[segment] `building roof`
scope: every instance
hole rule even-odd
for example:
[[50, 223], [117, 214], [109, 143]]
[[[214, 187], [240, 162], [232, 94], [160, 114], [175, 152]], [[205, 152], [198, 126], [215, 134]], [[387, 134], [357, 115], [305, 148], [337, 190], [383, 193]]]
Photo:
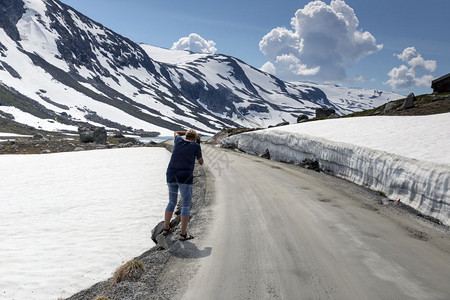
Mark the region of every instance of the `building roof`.
[[445, 79], [450, 78], [450, 73], [447, 74], [442, 76], [432, 81], [432, 84], [434, 84], [440, 81]]

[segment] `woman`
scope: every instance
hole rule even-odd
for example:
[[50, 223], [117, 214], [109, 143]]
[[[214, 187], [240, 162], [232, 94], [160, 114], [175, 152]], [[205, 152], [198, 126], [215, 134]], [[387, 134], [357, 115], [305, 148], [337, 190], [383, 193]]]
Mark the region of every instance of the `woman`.
[[[165, 211], [163, 235], [167, 235], [170, 231], [170, 221], [177, 203], [178, 195], [178, 191], [180, 191], [182, 203], [181, 216], [181, 231], [179, 240], [183, 241], [195, 238], [187, 233], [187, 227], [190, 217], [191, 201], [192, 197], [193, 173], [196, 158], [200, 165], [204, 163], [200, 146], [198, 142], [199, 136], [195, 130], [191, 129], [185, 132], [179, 131], [174, 132], [175, 141], [173, 150], [166, 174], [166, 179], [169, 190], [169, 202]], [[185, 139], [181, 138], [185, 135]]]

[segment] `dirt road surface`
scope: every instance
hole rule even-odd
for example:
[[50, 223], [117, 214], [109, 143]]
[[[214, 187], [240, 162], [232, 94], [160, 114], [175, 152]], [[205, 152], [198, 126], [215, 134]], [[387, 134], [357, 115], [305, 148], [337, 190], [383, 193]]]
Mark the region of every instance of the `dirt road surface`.
[[[179, 281], [184, 283], [179, 299], [450, 299], [450, 247], [448, 230], [404, 212], [394, 204], [386, 205], [382, 196], [340, 179], [287, 164], [275, 162], [230, 150], [216, 149], [211, 146], [204, 146], [204, 155], [208, 171], [210, 188], [214, 189], [214, 202], [212, 207], [213, 221], [193, 240], [181, 243], [187, 252], [189, 248], [202, 249], [204, 255], [185, 257], [192, 268], [190, 276], [180, 274]], [[183, 260], [183, 248], [173, 252]]]

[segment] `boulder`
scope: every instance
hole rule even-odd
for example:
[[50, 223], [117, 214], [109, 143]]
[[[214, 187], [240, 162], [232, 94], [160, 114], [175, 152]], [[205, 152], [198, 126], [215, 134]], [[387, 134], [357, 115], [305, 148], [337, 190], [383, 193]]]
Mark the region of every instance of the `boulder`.
[[393, 110], [396, 105], [396, 104], [393, 100], [392, 102], [388, 102], [385, 106], [384, 110], [382, 114], [386, 114]]
[[403, 104], [400, 108], [399, 110], [409, 109], [410, 108], [414, 107], [414, 102], [416, 99], [414, 93], [410, 93], [405, 100]]
[[107, 140], [107, 133], [105, 128], [103, 127], [79, 127], [78, 130], [80, 137], [80, 142], [85, 143], [90, 143], [94, 142], [100, 144], [105, 144]]
[[335, 110], [330, 108], [324, 108], [320, 107], [322, 108], [316, 108], [315, 112], [316, 114], [316, 118], [326, 118], [335, 113]]
[[309, 117], [307, 115], [301, 114], [303, 115], [299, 115], [297, 119], [297, 123], [300, 123], [305, 122], [309, 120]]
[[[168, 249], [175, 242], [172, 238], [172, 233], [170, 233], [166, 236], [162, 235], [162, 233], [164, 226], [164, 221], [162, 221], [156, 225], [152, 230], [152, 235], [151, 237], [154, 242], [159, 246], [165, 249]], [[178, 223], [176, 221], [172, 220], [170, 224], [170, 228], [174, 228], [179, 224], [179, 220]]]
[[268, 149], [266, 149], [266, 150], [262, 155], [261, 153], [260, 157], [268, 159], [270, 159], [271, 155], [270, 157], [270, 153]]
[[153, 241], [157, 244], [158, 244], [156, 237], [160, 234], [162, 233], [164, 226], [164, 221], [162, 221], [156, 225], [151, 231], [152, 235], [151, 237]]
[[168, 236], [164, 236], [161, 234], [159, 234], [156, 238], [156, 244], [161, 247], [167, 250], [168, 249], [172, 246], [173, 242], [173, 241], [169, 235]]
[[308, 169], [313, 170], [317, 172], [320, 172], [320, 166], [318, 161], [316, 160], [309, 159], [305, 159], [300, 163], [301, 167]]

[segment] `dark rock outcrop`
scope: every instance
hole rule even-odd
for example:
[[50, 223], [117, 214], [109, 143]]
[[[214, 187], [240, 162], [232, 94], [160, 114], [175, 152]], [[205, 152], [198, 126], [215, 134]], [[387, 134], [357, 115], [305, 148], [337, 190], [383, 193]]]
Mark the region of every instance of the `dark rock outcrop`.
[[330, 108], [326, 108], [320, 107], [322, 108], [316, 108], [315, 112], [316, 116], [316, 118], [326, 118], [333, 114], [335, 114], [335, 110]]
[[301, 162], [300, 166], [307, 169], [313, 170], [317, 172], [320, 172], [320, 166], [318, 161], [316, 160], [309, 159], [305, 159]]
[[8, 36], [15, 41], [20, 41], [20, 35], [18, 30], [16, 26], [17, 23], [25, 12], [24, 5], [23, 1], [17, 0], [2, 0], [0, 3], [0, 14], [3, 18], [0, 18], [0, 28], [3, 28]]
[[260, 157], [267, 159], [269, 159], [269, 161], [271, 156], [269, 151], [267, 148], [266, 150], [262, 155], [261, 153]]
[[299, 115], [297, 119], [297, 123], [300, 123], [305, 122], [309, 120], [309, 117], [307, 115], [301, 114], [303, 115]]
[[105, 144], [107, 140], [107, 133], [104, 127], [79, 127], [78, 130], [80, 137], [80, 142], [85, 143], [91, 143], [93, 142], [99, 144]]

